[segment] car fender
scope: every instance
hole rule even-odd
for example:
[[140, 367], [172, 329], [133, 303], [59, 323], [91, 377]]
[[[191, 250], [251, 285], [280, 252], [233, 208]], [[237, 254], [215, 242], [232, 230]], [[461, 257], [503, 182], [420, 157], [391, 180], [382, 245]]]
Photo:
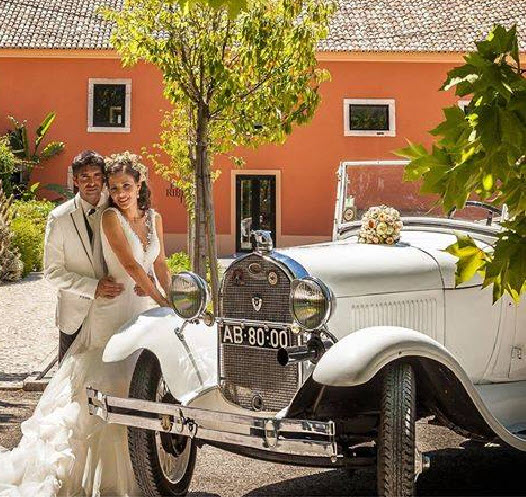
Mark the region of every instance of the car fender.
[[405, 356], [418, 356], [438, 360], [446, 365], [450, 363], [461, 368], [455, 358], [440, 344], [428, 336], [412, 329], [393, 326], [377, 326], [362, 329], [349, 334], [331, 347], [322, 357], [316, 366], [313, 373], [313, 379], [319, 383], [330, 386], [355, 386], [363, 384], [375, 376], [377, 372], [390, 362]]
[[[326, 387], [353, 387], [363, 385], [373, 378], [388, 364], [406, 357], [428, 362], [432, 371], [444, 366], [459, 386], [458, 391], [463, 400], [476, 408], [472, 418], [477, 417], [484, 424], [499, 438], [513, 447], [526, 451], [526, 440], [510, 432], [499, 420], [499, 407], [496, 402], [493, 406], [489, 395], [482, 396], [485, 386], [475, 386], [456, 358], [443, 346], [425, 334], [411, 329], [393, 326], [376, 326], [362, 329], [351, 333], [331, 347], [322, 357], [313, 371], [312, 380]], [[526, 404], [517, 414], [517, 422], [524, 422], [526, 418]], [[507, 420], [505, 425], [509, 426], [513, 424]], [[501, 388], [509, 388], [504, 383]]]
[[172, 394], [184, 404], [184, 399], [193, 397], [198, 392], [217, 384], [217, 330], [215, 326], [209, 327], [202, 323], [186, 323], [169, 308], [154, 308], [136, 317], [121, 328], [108, 342], [103, 353], [103, 362], [115, 362], [124, 360], [139, 351], [150, 350], [159, 360], [164, 379]]

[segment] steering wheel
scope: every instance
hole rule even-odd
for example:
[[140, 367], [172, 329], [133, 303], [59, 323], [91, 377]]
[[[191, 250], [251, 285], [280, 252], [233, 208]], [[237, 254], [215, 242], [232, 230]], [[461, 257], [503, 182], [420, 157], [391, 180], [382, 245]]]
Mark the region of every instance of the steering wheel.
[[[488, 214], [486, 220], [486, 225], [491, 226], [495, 214], [502, 216], [502, 209], [496, 207], [490, 204], [484, 202], [478, 201], [473, 201], [467, 200], [464, 207], [475, 207], [484, 209], [488, 211]], [[448, 213], [447, 217], [450, 219], [454, 217], [456, 211], [456, 207], [453, 207]]]

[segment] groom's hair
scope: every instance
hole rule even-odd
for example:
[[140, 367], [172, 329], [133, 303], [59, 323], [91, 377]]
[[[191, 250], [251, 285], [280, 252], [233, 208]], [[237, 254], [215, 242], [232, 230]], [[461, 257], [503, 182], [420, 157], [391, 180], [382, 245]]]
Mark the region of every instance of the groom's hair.
[[73, 175], [78, 174], [81, 168], [86, 165], [93, 166], [99, 166], [103, 174], [104, 172], [104, 160], [102, 156], [96, 152], [91, 150], [85, 150], [81, 152], [81, 153], [74, 157], [72, 164], [72, 169]]

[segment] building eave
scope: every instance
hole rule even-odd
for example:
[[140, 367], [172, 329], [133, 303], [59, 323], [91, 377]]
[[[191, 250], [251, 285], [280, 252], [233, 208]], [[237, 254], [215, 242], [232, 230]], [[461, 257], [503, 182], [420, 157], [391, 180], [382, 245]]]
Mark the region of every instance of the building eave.
[[[316, 57], [319, 62], [342, 62], [346, 61], [365, 62], [394, 62], [417, 63], [433, 63], [456, 64], [463, 63], [463, 58], [468, 52], [400, 52], [360, 51], [317, 51]], [[0, 48], [0, 58], [58, 58], [62, 59], [73, 58], [98, 59], [119, 59], [119, 53], [113, 49], [52, 49], [30, 48]], [[526, 64], [526, 53], [522, 52], [520, 56], [521, 63]]]

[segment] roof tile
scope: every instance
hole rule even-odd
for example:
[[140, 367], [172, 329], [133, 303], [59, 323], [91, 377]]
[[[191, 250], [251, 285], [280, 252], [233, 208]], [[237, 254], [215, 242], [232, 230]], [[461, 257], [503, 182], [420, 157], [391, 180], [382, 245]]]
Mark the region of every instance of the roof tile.
[[[475, 40], [483, 39], [496, 22], [510, 27], [514, 22], [518, 24], [521, 51], [526, 52], [526, 0], [335, 0], [338, 8], [332, 19], [328, 38], [319, 43], [319, 50], [326, 51], [422, 52], [463, 52], [474, 49]], [[101, 5], [119, 9], [124, 0], [0, 0], [0, 48], [104, 49], [110, 48], [111, 24], [103, 19], [97, 10]]]

